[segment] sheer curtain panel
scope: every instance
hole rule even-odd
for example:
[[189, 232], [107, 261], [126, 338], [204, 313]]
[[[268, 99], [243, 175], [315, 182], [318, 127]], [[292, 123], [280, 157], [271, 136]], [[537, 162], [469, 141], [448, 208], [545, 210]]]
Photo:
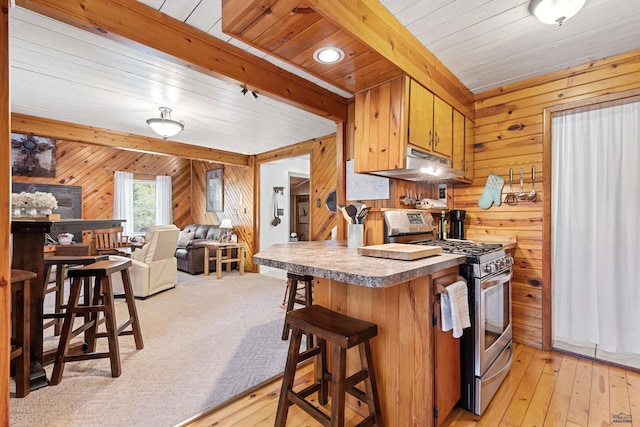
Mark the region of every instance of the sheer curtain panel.
[[552, 122], [552, 302], [553, 339], [592, 343], [606, 352], [640, 354], [640, 288], [638, 279], [640, 263], [640, 193], [638, 189], [640, 178], [640, 103], [636, 102], [585, 111], [554, 114]]
[[114, 173], [114, 204], [113, 219], [125, 219], [126, 221], [123, 225], [123, 234], [127, 236], [132, 236], [134, 232], [133, 201], [133, 174], [128, 172], [116, 171]]
[[156, 176], [156, 225], [167, 225], [172, 224], [172, 180], [170, 176]]

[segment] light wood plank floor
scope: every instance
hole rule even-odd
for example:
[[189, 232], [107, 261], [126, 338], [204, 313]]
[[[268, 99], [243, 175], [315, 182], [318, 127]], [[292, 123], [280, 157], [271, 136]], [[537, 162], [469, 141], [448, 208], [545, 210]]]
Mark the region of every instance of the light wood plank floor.
[[[481, 418], [457, 407], [441, 425], [446, 426], [535, 426], [542, 427], [611, 426], [640, 427], [640, 373], [554, 352], [547, 352], [516, 344], [513, 364], [510, 372], [498, 392]], [[194, 419], [184, 422], [181, 426], [197, 427], [212, 426], [273, 426], [281, 382], [277, 379], [246, 396], [223, 407], [207, 411]], [[289, 413], [287, 426], [317, 426], [317, 422], [293, 405]], [[296, 384], [310, 383], [312, 376], [311, 366], [300, 368]], [[347, 411], [347, 426], [354, 426], [361, 418], [351, 411]]]

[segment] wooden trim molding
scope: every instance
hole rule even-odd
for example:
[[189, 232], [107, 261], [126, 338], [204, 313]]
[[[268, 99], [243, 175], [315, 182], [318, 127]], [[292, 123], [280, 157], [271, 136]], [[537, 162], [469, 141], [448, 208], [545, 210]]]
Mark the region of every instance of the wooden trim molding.
[[10, 245], [10, 220], [9, 205], [11, 185], [10, 116], [9, 83], [9, 0], [0, 0], [0, 118], [0, 158], [4, 165], [0, 170], [0, 201], [0, 216], [2, 222], [0, 226], [0, 344], [0, 376], [3, 384], [0, 388], [0, 425], [9, 425], [9, 384], [10, 360], [8, 356], [10, 352], [10, 302], [11, 298]]
[[141, 49], [179, 64], [186, 65], [203, 73], [227, 81], [244, 85], [251, 91], [257, 91], [283, 102], [332, 120], [345, 120], [347, 99], [304, 79], [269, 62], [158, 11], [138, 1], [132, 0], [16, 0], [17, 5], [65, 23], [124, 44], [136, 43]]
[[187, 159], [210, 161], [217, 163], [249, 167], [249, 156], [242, 154], [224, 151], [198, 146], [136, 135], [72, 123], [35, 117], [16, 113], [12, 113], [11, 118], [11, 128], [13, 132], [37, 135], [72, 141], [112, 147], [126, 150], [175, 156]]
[[552, 267], [551, 236], [553, 224], [551, 222], [552, 196], [552, 183], [553, 179], [552, 170], [552, 124], [553, 114], [561, 112], [583, 110], [604, 107], [614, 103], [637, 102], [640, 98], [640, 88], [623, 92], [610, 94], [587, 99], [579, 100], [547, 107], [543, 111], [543, 169], [547, 178], [543, 180], [543, 192], [545, 196], [543, 202], [543, 238], [542, 253], [543, 259], [542, 280], [542, 342], [544, 350], [549, 350], [553, 347], [552, 288]]

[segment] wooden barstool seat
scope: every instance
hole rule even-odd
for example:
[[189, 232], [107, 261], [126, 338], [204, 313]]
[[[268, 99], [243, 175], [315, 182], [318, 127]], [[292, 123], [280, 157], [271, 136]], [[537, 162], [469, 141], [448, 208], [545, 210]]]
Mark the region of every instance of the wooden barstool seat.
[[[66, 307], [64, 300], [64, 294], [65, 272], [67, 267], [71, 266], [91, 264], [100, 260], [108, 259], [107, 255], [54, 255], [43, 258], [45, 267], [44, 277], [49, 278], [51, 273], [52, 267], [56, 266], [56, 279], [54, 285], [45, 284], [45, 295], [50, 293], [55, 292], [54, 312], [50, 313], [43, 313], [43, 319], [52, 319], [43, 324], [43, 330], [54, 325], [54, 335], [59, 336], [61, 332], [64, 315], [64, 310]], [[89, 296], [90, 286], [88, 278], [86, 278], [84, 289], [84, 303], [88, 306], [90, 295]]]
[[[287, 275], [287, 289], [285, 293], [286, 305], [286, 312], [288, 313], [293, 310], [296, 303], [304, 307], [311, 306], [313, 303], [313, 284], [314, 276], [304, 275], [288, 272]], [[286, 340], [289, 339], [290, 328], [285, 320], [282, 335], [282, 340]], [[307, 348], [313, 346], [313, 340], [310, 334], [307, 337]], [[302, 295], [298, 295], [300, 290], [302, 290]]]
[[[380, 407], [372, 361], [370, 339], [377, 335], [377, 325], [332, 311], [318, 305], [314, 305], [289, 312], [285, 318], [291, 328], [292, 332], [282, 384], [275, 424], [276, 427], [285, 427], [289, 407], [294, 404], [301, 408], [324, 426], [339, 427], [344, 426], [345, 416], [346, 392], [368, 405], [369, 414], [357, 426], [382, 426]], [[293, 388], [297, 364], [312, 357], [316, 357], [316, 382], [297, 393]], [[361, 365], [361, 370], [346, 378], [346, 350], [358, 345]], [[326, 405], [328, 400], [328, 381], [332, 384], [331, 399], [331, 412], [329, 416], [305, 399], [310, 395], [318, 391], [318, 400], [321, 405]], [[312, 333], [315, 337], [318, 345], [300, 353], [301, 338], [304, 333]], [[327, 369], [326, 341], [331, 343], [333, 347], [331, 372]], [[365, 392], [355, 386], [364, 381]]]
[[31, 280], [36, 278], [37, 274], [30, 271], [18, 270], [11, 269], [11, 276], [11, 349], [10, 360], [15, 360], [14, 365], [14, 377], [16, 384], [16, 397], [24, 397], [29, 394], [31, 370], [31, 335], [29, 331], [31, 327], [29, 315], [31, 308]]
[[[121, 367], [118, 340], [118, 335], [134, 335], [136, 350], [144, 347], [128, 269], [132, 264], [130, 259], [107, 260], [107, 259], [83, 266], [69, 269], [68, 274], [72, 281], [60, 340], [56, 354], [54, 367], [50, 384], [55, 385], [61, 381], [65, 363], [75, 361], [109, 357], [112, 377], [118, 377], [121, 373]], [[121, 274], [129, 317], [125, 322], [118, 326], [116, 322], [114, 300], [111, 275], [117, 273]], [[92, 304], [79, 304], [79, 297], [81, 285], [84, 278], [95, 278], [92, 294]], [[69, 347], [71, 339], [86, 331], [87, 351], [79, 354], [70, 354]], [[108, 352], [96, 352], [96, 339], [106, 337], [108, 341]], [[75, 317], [86, 313], [90, 316], [80, 327], [73, 329]], [[98, 333], [98, 326], [101, 322], [99, 318], [99, 312], [104, 313], [104, 322], [106, 329], [106, 333]]]

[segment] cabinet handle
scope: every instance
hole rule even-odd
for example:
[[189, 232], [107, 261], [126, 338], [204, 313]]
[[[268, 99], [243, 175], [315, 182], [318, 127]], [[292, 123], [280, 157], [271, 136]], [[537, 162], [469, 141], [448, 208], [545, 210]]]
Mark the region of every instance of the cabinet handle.
[[428, 146], [432, 148], [434, 143], [433, 133], [430, 129], [429, 134], [429, 139]]
[[437, 132], [435, 132], [435, 145], [436, 147], [439, 143], [439, 139], [440, 140], [439, 136]]

